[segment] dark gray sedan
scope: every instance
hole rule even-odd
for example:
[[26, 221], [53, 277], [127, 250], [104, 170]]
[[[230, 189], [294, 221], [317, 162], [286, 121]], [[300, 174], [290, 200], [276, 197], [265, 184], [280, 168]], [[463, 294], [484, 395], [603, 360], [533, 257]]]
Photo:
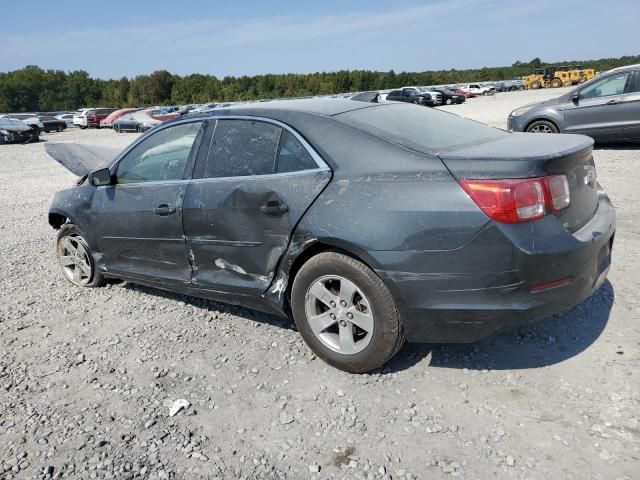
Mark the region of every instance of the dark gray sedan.
[[576, 133], [588, 135], [600, 143], [640, 140], [640, 65], [634, 65], [609, 71], [557, 98], [521, 107], [510, 113], [508, 120], [508, 129], [517, 132], [548, 133]]
[[47, 145], [51, 155], [83, 178], [76, 186], [56, 194], [49, 211], [49, 223], [58, 230], [57, 254], [64, 277], [77, 286], [98, 287], [110, 277], [293, 317], [305, 341], [321, 359], [347, 372], [364, 372], [382, 366], [405, 342], [471, 342], [497, 331], [550, 315], [583, 301], [602, 285], [609, 267], [616, 217], [609, 199], [597, 183], [590, 138], [582, 136], [539, 136], [506, 132], [444, 112], [404, 103], [369, 103], [339, 99], [264, 102], [184, 116], [154, 128], [122, 152], [65, 144]]

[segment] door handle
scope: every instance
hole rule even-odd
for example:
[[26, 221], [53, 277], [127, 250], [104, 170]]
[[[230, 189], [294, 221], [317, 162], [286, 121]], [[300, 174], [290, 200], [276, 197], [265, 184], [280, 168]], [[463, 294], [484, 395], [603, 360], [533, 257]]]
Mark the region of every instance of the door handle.
[[609, 105], [612, 105], [620, 103], [620, 101], [615, 99], [613, 99], [609, 101], [605, 104]]
[[267, 215], [274, 216], [280, 216], [289, 211], [289, 207], [285, 204], [278, 201], [268, 201], [266, 204], [261, 206], [260, 209], [261, 212]]
[[167, 204], [162, 204], [157, 207], [153, 209], [153, 213], [162, 216], [166, 216], [177, 213], [176, 212], [176, 208]]

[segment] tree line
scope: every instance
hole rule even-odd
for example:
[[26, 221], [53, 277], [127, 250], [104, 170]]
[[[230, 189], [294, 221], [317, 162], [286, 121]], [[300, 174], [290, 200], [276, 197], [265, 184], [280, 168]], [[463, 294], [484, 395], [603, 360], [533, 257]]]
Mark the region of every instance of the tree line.
[[[125, 77], [107, 80], [90, 77], [88, 72], [81, 70], [67, 72], [53, 69], [45, 70], [35, 66], [28, 66], [22, 69], [4, 73], [0, 71], [0, 112], [27, 112], [73, 110], [86, 106], [123, 107], [218, 102], [295, 97], [396, 88], [407, 85], [435, 85], [516, 79], [531, 73], [536, 69], [551, 65], [535, 58], [529, 62], [518, 61], [508, 67], [485, 67], [478, 69], [413, 72], [383, 72], [364, 70], [344, 70], [333, 72], [320, 72], [305, 74], [270, 74], [251, 76], [227, 76], [221, 79], [213, 75], [195, 74], [181, 76], [162, 70], [132, 78]], [[602, 71], [629, 64], [640, 63], [640, 55], [594, 60], [568, 61], [552, 64], [563, 65], [582, 64], [586, 68]]]

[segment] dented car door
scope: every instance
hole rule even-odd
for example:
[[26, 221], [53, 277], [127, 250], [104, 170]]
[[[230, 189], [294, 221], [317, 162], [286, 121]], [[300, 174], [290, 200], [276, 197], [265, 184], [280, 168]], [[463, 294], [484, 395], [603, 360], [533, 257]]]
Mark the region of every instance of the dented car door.
[[272, 281], [277, 263], [287, 246], [292, 232], [300, 218], [329, 181], [332, 172], [312, 148], [294, 131], [278, 122], [252, 118], [224, 118], [210, 124], [211, 131], [205, 137], [194, 171], [194, 179], [189, 182], [184, 202], [184, 226], [193, 271], [192, 282], [194, 287], [219, 291], [250, 294], [263, 292]]

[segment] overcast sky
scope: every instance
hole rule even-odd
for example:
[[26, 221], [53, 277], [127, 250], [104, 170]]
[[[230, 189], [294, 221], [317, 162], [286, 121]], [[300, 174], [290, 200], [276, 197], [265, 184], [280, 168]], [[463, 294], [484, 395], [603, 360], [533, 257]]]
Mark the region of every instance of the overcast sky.
[[0, 72], [18, 69], [30, 64], [66, 70], [83, 69], [95, 76], [106, 78], [135, 75], [165, 69], [177, 74], [210, 73], [218, 76], [269, 73], [331, 71], [341, 69], [362, 69], [412, 71], [510, 65], [517, 60], [528, 61], [537, 56], [546, 61], [598, 58], [640, 54], [640, 0], [456, 0], [440, 1], [326, 0], [318, 1], [270, 0], [266, 1], [162, 0], [66, 0], [57, 2], [35, 0], [2, 2], [0, 30]]

